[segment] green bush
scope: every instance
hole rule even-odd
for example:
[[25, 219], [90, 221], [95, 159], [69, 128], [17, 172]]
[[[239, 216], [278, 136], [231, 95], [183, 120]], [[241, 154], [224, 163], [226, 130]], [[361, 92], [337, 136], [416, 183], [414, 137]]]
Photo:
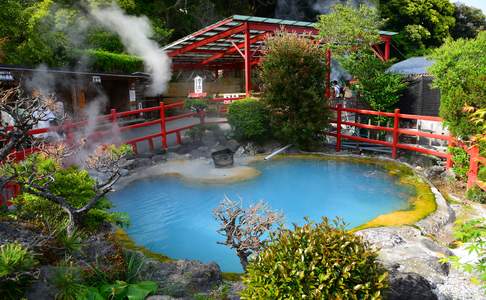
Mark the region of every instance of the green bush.
[[187, 99], [184, 104], [185, 108], [189, 109], [193, 111], [199, 112], [204, 110], [208, 108], [208, 106], [207, 101], [199, 99]]
[[[87, 204], [95, 195], [95, 180], [91, 178], [87, 171], [74, 166], [64, 168], [58, 164], [55, 160], [37, 154], [29, 156], [26, 160], [11, 166], [20, 177], [25, 176], [30, 176], [35, 169], [36, 176], [52, 176], [53, 180], [49, 185], [49, 189], [54, 195], [62, 197], [66, 199], [68, 203], [74, 207], [79, 208]], [[12, 201], [15, 205], [18, 217], [35, 222], [42, 225], [47, 220], [56, 224], [65, 224], [67, 221], [67, 214], [58, 204], [38, 196], [24, 192], [17, 197]], [[83, 228], [89, 231], [96, 231], [105, 222], [114, 223], [120, 225], [127, 225], [128, 219], [126, 214], [110, 212], [111, 203], [106, 197], [95, 204], [93, 208], [89, 210], [83, 220]], [[21, 178], [17, 178], [22, 182], [25, 181]]]
[[240, 101], [235, 101], [229, 106], [228, 115], [228, 121], [233, 130], [234, 137], [239, 140], [261, 142], [268, 136], [269, 122], [269, 113], [264, 103], [256, 99], [250, 98], [239, 100]]
[[466, 198], [472, 201], [478, 202], [479, 203], [486, 204], [486, 192], [477, 186], [475, 186], [467, 190], [466, 194]]
[[299, 36], [294, 33], [277, 32], [274, 36], [267, 39], [264, 58], [260, 66], [260, 77], [263, 84], [263, 93], [262, 98], [270, 109], [270, 122], [273, 136], [282, 142], [291, 143], [307, 149], [319, 143], [322, 132], [328, 126], [329, 110], [327, 101], [324, 97], [325, 89], [326, 67], [324, 55], [318, 44], [306, 37]]
[[475, 109], [480, 109], [486, 107], [486, 32], [483, 31], [474, 39], [467, 40], [461, 39], [455, 41], [449, 40], [441, 47], [435, 50], [431, 56], [435, 62], [429, 69], [430, 73], [434, 76], [434, 85], [440, 89], [441, 95], [440, 116], [444, 118], [445, 123], [453, 134], [466, 139], [473, 135], [484, 134], [482, 126], [479, 126], [470, 120], [470, 113], [464, 110], [466, 105]]
[[340, 57], [339, 60], [345, 69], [352, 74], [354, 78], [358, 79], [357, 83], [352, 85], [352, 89], [357, 92], [360, 98], [370, 106], [373, 110], [384, 111], [392, 111], [398, 102], [406, 87], [403, 76], [399, 74], [386, 72], [387, 68], [392, 64], [384, 62], [377, 58], [375, 54], [370, 51], [363, 51], [361, 52], [356, 52], [346, 56]]
[[309, 223], [302, 226], [295, 225], [293, 230], [282, 229], [271, 235], [268, 246], [248, 265], [247, 273], [243, 278], [246, 289], [242, 291], [242, 299], [378, 299], [382, 298], [382, 293], [387, 287], [387, 274], [377, 262], [377, 253], [369, 249], [368, 245], [362, 238], [347, 231], [342, 222], [336, 221], [333, 227], [325, 217], [320, 224]]
[[452, 155], [452, 159], [454, 164], [453, 166], [453, 170], [457, 177], [461, 179], [466, 179], [469, 168], [469, 160], [470, 160], [469, 156], [466, 151], [462, 148], [458, 147], [449, 147], [448, 150]]
[[89, 58], [91, 63], [91, 67], [94, 71], [113, 72], [131, 73], [144, 70], [143, 61], [139, 58], [132, 55], [125, 54], [119, 53], [114, 53], [102, 50], [89, 49], [84, 52]]
[[37, 263], [33, 254], [19, 243], [8, 243], [0, 246], [0, 289], [1, 293], [0, 298], [5, 299], [20, 299], [23, 295], [24, 290], [33, 278], [33, 274], [32, 270]]

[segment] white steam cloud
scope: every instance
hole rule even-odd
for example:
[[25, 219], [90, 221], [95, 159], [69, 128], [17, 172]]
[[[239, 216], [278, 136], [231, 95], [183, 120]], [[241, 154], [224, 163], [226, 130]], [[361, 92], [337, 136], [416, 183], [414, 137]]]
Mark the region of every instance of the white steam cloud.
[[151, 75], [152, 81], [148, 91], [148, 96], [154, 96], [159, 95], [166, 91], [168, 83], [172, 76], [171, 69], [171, 61], [168, 56], [151, 37], [153, 36], [153, 31], [148, 18], [144, 16], [140, 17], [128, 15], [116, 5], [105, 8], [99, 8], [91, 10], [91, 14], [96, 20], [100, 24], [108, 30], [118, 34], [127, 51], [131, 54], [136, 55], [142, 58], [144, 62], [145, 71]]

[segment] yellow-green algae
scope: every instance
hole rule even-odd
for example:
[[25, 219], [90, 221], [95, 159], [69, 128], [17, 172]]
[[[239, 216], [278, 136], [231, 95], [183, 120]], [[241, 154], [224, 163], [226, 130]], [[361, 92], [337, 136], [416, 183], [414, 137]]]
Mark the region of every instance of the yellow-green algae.
[[119, 228], [117, 228], [114, 235], [115, 236], [115, 240], [120, 243], [123, 248], [130, 249], [128, 250], [138, 251], [144, 254], [145, 256], [160, 262], [167, 262], [172, 260], [171, 258], [162, 254], [156, 253], [152, 251], [145, 247], [137, 245], [133, 239], [129, 237], [129, 236], [123, 229]]
[[353, 232], [367, 228], [408, 225], [412, 225], [431, 214], [438, 208], [435, 200], [435, 196], [431, 190], [429, 184], [415, 174], [413, 170], [404, 164], [394, 161], [367, 157], [347, 156], [343, 155], [341, 156], [318, 154], [285, 154], [275, 157], [275, 159], [295, 158], [300, 159], [312, 159], [329, 160], [345, 162], [362, 163], [376, 165], [380, 166], [386, 169], [390, 175], [395, 176], [400, 184], [409, 185], [413, 187], [415, 191], [415, 195], [409, 199], [410, 207], [405, 210], [401, 210], [381, 215], [366, 223], [358, 226], [352, 229]]

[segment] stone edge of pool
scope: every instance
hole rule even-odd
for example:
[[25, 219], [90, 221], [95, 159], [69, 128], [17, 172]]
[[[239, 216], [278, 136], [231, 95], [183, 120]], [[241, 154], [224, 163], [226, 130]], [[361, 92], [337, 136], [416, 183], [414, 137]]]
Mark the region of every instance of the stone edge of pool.
[[[400, 210], [379, 216], [367, 222], [350, 230], [355, 232], [370, 228], [387, 227], [412, 226], [427, 234], [435, 234], [455, 216], [443, 196], [435, 186], [421, 174], [417, 173], [411, 165], [384, 157], [362, 156], [350, 154], [332, 154], [316, 152], [303, 152], [291, 154], [282, 154], [273, 158], [274, 160], [287, 159], [319, 159], [380, 165], [388, 170], [389, 174], [396, 177], [399, 183], [413, 186], [416, 191], [416, 195], [410, 199], [410, 209]], [[184, 180], [195, 182], [222, 184], [251, 179], [260, 175], [259, 171], [254, 168], [247, 166], [247, 164], [263, 160], [265, 155], [256, 155], [256, 156], [243, 159], [237, 162], [241, 165], [228, 169], [215, 169], [209, 161], [199, 159], [193, 160], [174, 159], [145, 169], [143, 175], [137, 174], [123, 178], [117, 185], [117, 189], [122, 188], [133, 181], [161, 176], [177, 176]], [[144, 247], [135, 244], [122, 229], [118, 229], [118, 236], [123, 236], [122, 244], [126, 247], [141, 251], [156, 259], [162, 257], [166, 260], [171, 258], [155, 253]], [[201, 173], [196, 176], [190, 173], [195, 170]]]

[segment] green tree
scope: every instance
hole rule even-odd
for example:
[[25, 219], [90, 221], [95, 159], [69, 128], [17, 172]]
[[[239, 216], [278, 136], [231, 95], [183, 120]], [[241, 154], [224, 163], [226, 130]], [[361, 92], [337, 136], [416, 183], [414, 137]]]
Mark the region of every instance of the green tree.
[[361, 5], [357, 8], [340, 4], [338, 4], [332, 7], [329, 14], [321, 15], [316, 24], [316, 28], [319, 29], [319, 35], [328, 48], [330, 48], [336, 54], [340, 55], [357, 51], [361, 51], [365, 49], [369, 49], [370, 45], [380, 42], [380, 36], [378, 28], [384, 23], [376, 10], [365, 5]]
[[479, 32], [486, 29], [486, 17], [481, 9], [473, 7], [460, 3], [455, 3], [455, 26], [451, 28], [451, 35], [454, 39], [463, 38], [475, 38]]
[[454, 5], [448, 0], [381, 0], [380, 7], [381, 16], [386, 19], [385, 29], [399, 32], [399, 35], [393, 39], [399, 46], [404, 53], [408, 56], [420, 54], [424, 52], [426, 48], [440, 46], [450, 35], [450, 31], [453, 27], [455, 23], [454, 13], [455, 11]]
[[471, 40], [461, 39], [455, 41], [449, 40], [441, 47], [435, 50], [430, 56], [435, 62], [429, 69], [430, 73], [434, 76], [433, 84], [441, 90], [441, 96], [440, 115], [451, 132], [455, 135], [462, 138], [467, 139], [475, 135], [484, 134], [482, 126], [479, 126], [470, 120], [470, 115], [465, 108], [481, 109], [486, 107], [486, 32], [480, 32], [476, 38]]
[[338, 4], [332, 7], [330, 14], [320, 16], [319, 20], [316, 26], [319, 30], [319, 35], [323, 40], [326, 47], [332, 49], [335, 56], [341, 64], [358, 82], [351, 86], [367, 104], [374, 110], [386, 111], [391, 110], [398, 101], [402, 92], [406, 87], [401, 75], [385, 72], [391, 63], [381, 61], [371, 50], [370, 45], [379, 43], [380, 37], [378, 28], [382, 25], [383, 21], [375, 9], [363, 5], [358, 8]]
[[266, 43], [265, 56], [260, 69], [260, 75], [263, 86], [263, 94], [262, 99], [269, 105], [272, 133], [278, 139], [284, 142], [296, 144], [304, 148], [308, 148], [319, 141], [320, 134], [328, 124], [328, 106], [327, 101], [324, 97], [326, 68], [323, 53], [319, 46], [306, 37], [299, 36], [295, 33], [277, 32], [274, 36], [269, 38]]
[[357, 81], [352, 85], [352, 89], [356, 91], [360, 98], [370, 106], [373, 110], [384, 111], [390, 111], [394, 109], [401, 96], [406, 88], [406, 84], [403, 79], [403, 76], [399, 74], [386, 72], [391, 63], [382, 61], [370, 50], [360, 52], [356, 52], [341, 58], [339, 60], [343, 66]]

